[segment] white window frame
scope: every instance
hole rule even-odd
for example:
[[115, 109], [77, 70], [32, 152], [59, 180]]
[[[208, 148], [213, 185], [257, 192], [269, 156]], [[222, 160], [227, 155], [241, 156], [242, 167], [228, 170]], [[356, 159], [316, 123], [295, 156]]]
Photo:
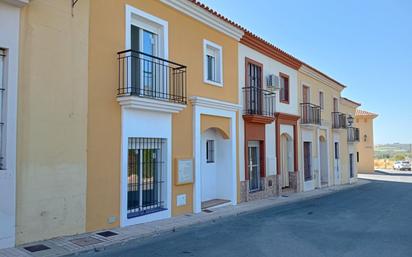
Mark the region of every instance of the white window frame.
[[[204, 77], [204, 83], [209, 84], [214, 86], [223, 87], [224, 84], [223, 79], [223, 50], [222, 46], [219, 45], [205, 39], [203, 41], [203, 55]], [[217, 79], [218, 77], [217, 81], [212, 81], [208, 79], [208, 64], [207, 60], [208, 50], [211, 48], [218, 52], [216, 60], [216, 71], [219, 73], [216, 73]]]
[[158, 43], [159, 43], [158, 50], [159, 50], [158, 57], [168, 59], [168, 22], [164, 20], [143, 11], [129, 5], [126, 5], [126, 9], [125, 34], [125, 48], [130, 50], [131, 46], [131, 25], [134, 25], [138, 27], [149, 31], [158, 35], [159, 36]]

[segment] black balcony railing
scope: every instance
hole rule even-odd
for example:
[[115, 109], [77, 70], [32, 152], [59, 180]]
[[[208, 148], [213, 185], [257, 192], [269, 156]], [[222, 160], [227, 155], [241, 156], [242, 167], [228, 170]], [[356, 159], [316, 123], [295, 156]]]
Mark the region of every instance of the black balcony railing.
[[321, 108], [320, 106], [309, 103], [301, 103], [301, 124], [306, 124], [321, 125]]
[[348, 127], [348, 131], [347, 129], [348, 135], [348, 142], [359, 142], [360, 140], [360, 135], [359, 128], [352, 127]]
[[176, 103], [183, 104], [187, 104], [187, 91], [186, 66], [182, 65], [154, 56], [132, 50], [126, 50], [124, 51], [118, 52], [118, 67], [119, 77], [118, 96], [136, 96], [166, 101]]
[[244, 103], [244, 115], [257, 115], [273, 117], [275, 116], [275, 93], [267, 90], [262, 89], [258, 87], [243, 87]]
[[332, 112], [332, 128], [335, 129], [343, 129], [347, 128], [347, 123], [346, 114], [338, 112]]

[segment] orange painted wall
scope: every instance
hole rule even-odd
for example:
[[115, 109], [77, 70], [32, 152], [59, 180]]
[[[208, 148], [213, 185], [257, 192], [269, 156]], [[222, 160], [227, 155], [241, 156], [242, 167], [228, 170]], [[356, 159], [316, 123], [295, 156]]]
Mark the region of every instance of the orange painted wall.
[[[125, 0], [107, 1], [95, 0], [90, 2], [89, 69], [88, 114], [88, 150], [87, 169], [88, 167], [86, 229], [89, 231], [119, 226], [120, 204], [120, 165], [121, 111], [116, 99], [118, 73], [117, 62], [117, 52], [125, 49], [125, 5], [127, 4], [167, 21], [169, 26], [169, 59], [187, 66], [187, 86], [188, 97], [196, 95], [234, 103], [238, 102], [237, 57], [237, 41], [230, 37], [158, 1], [150, 0]], [[178, 158], [193, 158], [193, 139], [192, 108], [189, 102], [187, 106], [180, 114], [173, 114], [172, 129], [172, 152], [172, 163]], [[203, 84], [203, 38], [223, 46], [223, 73], [224, 87], [219, 87]], [[177, 194], [187, 193], [187, 205], [172, 208], [173, 215], [191, 212], [193, 208], [192, 203], [193, 185], [188, 185], [173, 187], [172, 205], [175, 206]], [[118, 219], [114, 224], [109, 224], [107, 219], [113, 215]]]

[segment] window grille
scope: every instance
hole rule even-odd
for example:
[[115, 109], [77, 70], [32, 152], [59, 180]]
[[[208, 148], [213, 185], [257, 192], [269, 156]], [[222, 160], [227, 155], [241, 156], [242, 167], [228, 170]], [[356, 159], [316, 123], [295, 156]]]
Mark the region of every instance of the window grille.
[[165, 210], [164, 193], [166, 191], [164, 181], [166, 169], [165, 150], [166, 152], [166, 139], [158, 138], [128, 138], [128, 197], [127, 201], [128, 205], [127, 212], [127, 217], [131, 218]]

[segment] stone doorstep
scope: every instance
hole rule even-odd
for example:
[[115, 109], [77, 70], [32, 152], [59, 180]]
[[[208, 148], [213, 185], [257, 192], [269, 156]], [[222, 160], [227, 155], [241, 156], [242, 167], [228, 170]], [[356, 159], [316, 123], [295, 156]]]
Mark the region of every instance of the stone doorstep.
[[[131, 241], [141, 239], [145, 239], [158, 236], [162, 234], [171, 233], [179, 229], [187, 228], [189, 226], [208, 222], [231, 216], [236, 216], [259, 211], [273, 207], [323, 196], [369, 183], [367, 180], [359, 180], [353, 184], [339, 185], [306, 192], [293, 193], [287, 197], [276, 196], [264, 199], [241, 203], [236, 206], [225, 206], [214, 209], [211, 213], [187, 214], [163, 220], [121, 228], [116, 228], [70, 236], [59, 237], [48, 240], [22, 245], [15, 248], [11, 248], [0, 250], [0, 257], [12, 257], [16, 256], [21, 257], [33, 256], [38, 257], [48, 257], [69, 256], [98, 251], [102, 251], [109, 247], [120, 247]], [[44, 244], [52, 249], [31, 253], [23, 248], [31, 245]], [[103, 231], [112, 231], [118, 235], [108, 237], [104, 237], [96, 234]]]

